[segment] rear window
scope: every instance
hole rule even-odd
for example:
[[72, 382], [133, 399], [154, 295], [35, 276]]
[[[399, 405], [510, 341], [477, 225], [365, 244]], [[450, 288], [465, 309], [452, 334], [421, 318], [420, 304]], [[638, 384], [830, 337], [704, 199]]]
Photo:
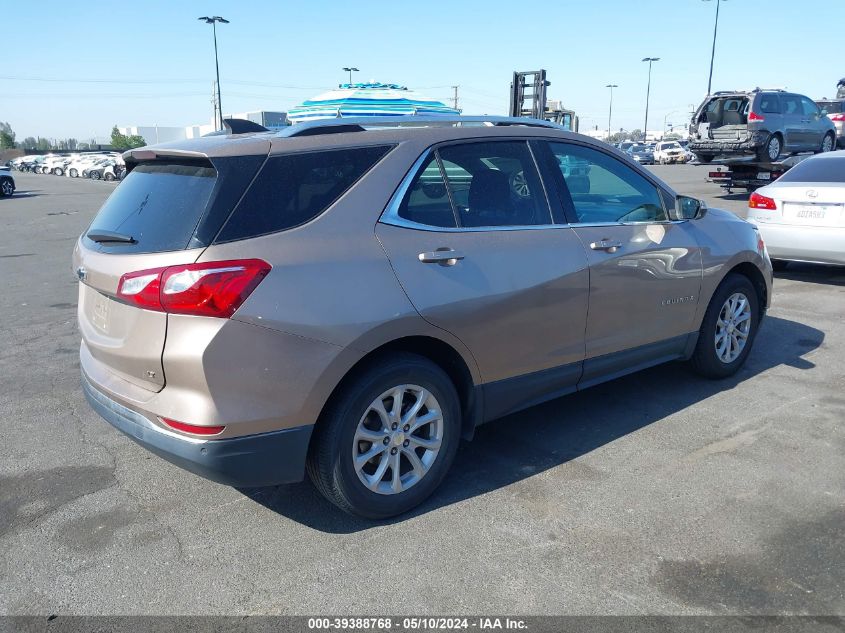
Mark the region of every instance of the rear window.
[[137, 243], [129, 245], [98, 244], [86, 239], [87, 246], [99, 250], [119, 250], [123, 252], [156, 252], [178, 250], [186, 248], [208, 204], [216, 182], [217, 172], [209, 162], [185, 163], [167, 163], [158, 162], [137, 165], [111, 195], [100, 210], [86, 233], [94, 230], [109, 231], [131, 236]]
[[813, 159], [806, 159], [787, 171], [784, 175], [779, 178], [778, 182], [836, 183], [845, 183], [845, 157], [834, 157], [826, 156]]
[[328, 208], [339, 198], [389, 151], [390, 146], [373, 146], [283, 155], [269, 158], [256, 179], [216, 239], [218, 243], [254, 237], [292, 228], [310, 221]]
[[827, 111], [828, 114], [838, 114], [843, 112], [843, 105], [845, 102], [827, 101], [820, 101], [816, 102], [819, 107]]

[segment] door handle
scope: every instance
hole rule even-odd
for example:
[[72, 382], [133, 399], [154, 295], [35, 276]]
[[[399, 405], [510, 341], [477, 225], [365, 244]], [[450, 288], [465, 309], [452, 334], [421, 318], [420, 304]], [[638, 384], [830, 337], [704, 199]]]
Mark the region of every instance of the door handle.
[[433, 251], [420, 253], [418, 256], [419, 261], [423, 263], [436, 263], [443, 266], [452, 266], [465, 257], [462, 253], [449, 248], [443, 247]]
[[603, 250], [613, 254], [616, 250], [622, 247], [622, 243], [618, 241], [603, 239], [596, 242], [592, 242], [589, 247], [594, 250]]

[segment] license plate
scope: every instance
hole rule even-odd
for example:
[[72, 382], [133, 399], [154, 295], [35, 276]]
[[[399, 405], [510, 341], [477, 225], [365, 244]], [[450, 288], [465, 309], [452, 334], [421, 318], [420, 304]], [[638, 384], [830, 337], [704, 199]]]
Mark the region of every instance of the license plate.
[[770, 180], [771, 178], [771, 173], [767, 172], [758, 172], [757, 177], [760, 180]]
[[109, 308], [110, 300], [105, 296], [98, 294], [94, 300], [92, 315], [92, 321], [95, 326], [104, 332], [108, 332], [109, 322]]
[[818, 204], [786, 204], [784, 207], [784, 217], [800, 220], [812, 220], [821, 221], [826, 224], [833, 224], [837, 222], [843, 210], [843, 205], [834, 204], [830, 205]]

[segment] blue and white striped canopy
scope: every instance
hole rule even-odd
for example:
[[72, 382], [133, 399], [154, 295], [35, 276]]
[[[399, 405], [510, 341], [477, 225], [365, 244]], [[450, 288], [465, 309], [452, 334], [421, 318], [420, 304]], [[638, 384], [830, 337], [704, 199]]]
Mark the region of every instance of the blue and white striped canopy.
[[460, 114], [460, 110], [453, 109], [438, 101], [430, 99], [406, 87], [395, 84], [369, 83], [356, 83], [354, 84], [341, 84], [335, 89], [312, 98], [289, 110], [288, 117], [291, 122], [295, 123], [329, 118], [379, 116], [435, 115], [440, 114], [449, 115]]

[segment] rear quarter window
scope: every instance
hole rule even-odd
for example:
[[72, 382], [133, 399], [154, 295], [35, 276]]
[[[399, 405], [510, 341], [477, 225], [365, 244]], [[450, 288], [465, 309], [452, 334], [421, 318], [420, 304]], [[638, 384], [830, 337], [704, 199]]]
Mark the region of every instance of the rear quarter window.
[[308, 222], [325, 211], [382, 158], [392, 146], [374, 146], [291, 154], [270, 157], [214, 242], [219, 243], [255, 237], [292, 228]]

